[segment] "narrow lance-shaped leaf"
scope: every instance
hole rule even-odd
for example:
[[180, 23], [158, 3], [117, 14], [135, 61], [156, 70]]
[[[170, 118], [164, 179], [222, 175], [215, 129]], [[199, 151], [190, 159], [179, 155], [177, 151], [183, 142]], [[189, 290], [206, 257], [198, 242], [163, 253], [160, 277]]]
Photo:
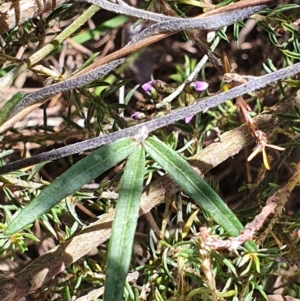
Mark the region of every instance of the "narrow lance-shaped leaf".
[[64, 198], [76, 191], [86, 184], [124, 159], [131, 153], [136, 146], [136, 143], [126, 137], [113, 143], [100, 148], [93, 152], [82, 160], [75, 164], [49, 186], [44, 189], [29, 205], [25, 207], [15, 219], [8, 226], [4, 234], [6, 235], [10, 235], [22, 229], [27, 225], [34, 222], [39, 217], [47, 212]]
[[23, 92], [19, 92], [17, 93], [11, 97], [11, 99], [7, 101], [0, 111], [0, 125], [2, 125], [8, 118], [12, 112], [14, 108], [20, 101], [25, 95], [25, 93]]
[[128, 272], [132, 254], [134, 237], [136, 229], [138, 216], [139, 216], [139, 207], [142, 191], [144, 175], [145, 155], [143, 147], [140, 144], [129, 157], [121, 181], [121, 186], [119, 192], [119, 197], [112, 229], [112, 233], [109, 244], [107, 268], [104, 299], [106, 301], [115, 301], [122, 300], [126, 276]]
[[169, 175], [197, 204], [201, 208], [213, 219], [228, 232], [229, 235], [234, 236], [238, 236], [240, 231], [243, 230], [243, 226], [238, 219], [213, 189], [203, 180], [181, 156], [155, 137], [150, 137], [144, 142], [144, 146], [147, 152]]

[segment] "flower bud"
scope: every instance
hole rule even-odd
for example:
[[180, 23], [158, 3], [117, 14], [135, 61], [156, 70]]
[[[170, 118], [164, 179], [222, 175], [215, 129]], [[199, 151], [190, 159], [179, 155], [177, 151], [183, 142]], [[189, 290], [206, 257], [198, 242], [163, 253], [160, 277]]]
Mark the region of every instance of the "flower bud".
[[133, 119], [138, 120], [146, 118], [146, 115], [142, 112], [136, 112], [132, 114], [131, 117]]

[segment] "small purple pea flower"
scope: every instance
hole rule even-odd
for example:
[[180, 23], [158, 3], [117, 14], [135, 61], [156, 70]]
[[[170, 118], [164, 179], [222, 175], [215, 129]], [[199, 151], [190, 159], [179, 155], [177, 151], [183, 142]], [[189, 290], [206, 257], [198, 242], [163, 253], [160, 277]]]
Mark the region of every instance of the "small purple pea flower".
[[138, 112], [138, 111], [134, 113], [131, 115], [131, 118], [137, 120], [143, 119], [147, 116], [142, 112]]
[[155, 87], [155, 85], [159, 83], [164, 83], [160, 80], [154, 80], [150, 81], [146, 83], [145, 83], [141, 86], [145, 93], [150, 96], [152, 97], [156, 97], [157, 95], [157, 91]]
[[151, 85], [151, 82], [148, 82], [146, 83], [141, 86], [145, 93], [147, 93], [153, 89], [155, 88]]
[[207, 82], [200, 81], [197, 81], [189, 83], [189, 85], [187, 85], [185, 89], [188, 91], [186, 92], [193, 93], [199, 93], [207, 89], [209, 85]]

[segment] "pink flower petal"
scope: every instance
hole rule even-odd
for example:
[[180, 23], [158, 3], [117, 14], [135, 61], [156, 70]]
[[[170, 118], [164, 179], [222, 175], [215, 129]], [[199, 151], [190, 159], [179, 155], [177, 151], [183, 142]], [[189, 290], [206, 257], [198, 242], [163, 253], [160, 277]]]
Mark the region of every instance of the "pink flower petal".
[[191, 116], [187, 116], [185, 119], [185, 123], [187, 124], [188, 123], [193, 119], [194, 115], [189, 115]]
[[207, 89], [209, 85], [207, 82], [200, 81], [196, 81], [195, 83], [194, 81], [194, 86], [195, 92], [199, 92], [203, 91]]
[[146, 83], [141, 86], [144, 91], [144, 92], [148, 92], [152, 90], [153, 89], [153, 85], [152, 87], [151, 83], [147, 82], [149, 83]]

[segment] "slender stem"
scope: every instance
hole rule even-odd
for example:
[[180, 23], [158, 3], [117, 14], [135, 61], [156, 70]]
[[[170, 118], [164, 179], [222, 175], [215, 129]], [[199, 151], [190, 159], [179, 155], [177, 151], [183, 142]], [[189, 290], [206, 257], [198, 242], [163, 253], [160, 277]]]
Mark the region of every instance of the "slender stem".
[[98, 11], [100, 10], [100, 7], [92, 5], [85, 11], [70, 25], [58, 35], [55, 39], [38, 51], [31, 56], [23, 62], [14, 68], [4, 76], [1, 78], [0, 85], [0, 91], [6, 86], [12, 83], [13, 81], [18, 75], [38, 62], [50, 53], [57, 47], [66, 39], [69, 37]]

